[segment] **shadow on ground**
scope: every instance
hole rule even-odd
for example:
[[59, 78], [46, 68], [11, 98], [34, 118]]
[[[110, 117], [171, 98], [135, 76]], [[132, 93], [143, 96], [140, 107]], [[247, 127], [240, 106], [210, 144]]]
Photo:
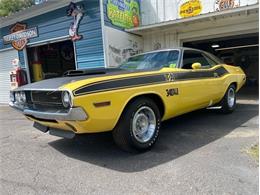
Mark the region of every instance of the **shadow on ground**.
[[258, 105], [237, 104], [237, 109], [233, 114], [223, 115], [211, 110], [203, 110], [190, 113], [167, 121], [162, 124], [162, 127], [158, 141], [151, 151], [140, 154], [131, 154], [123, 152], [114, 144], [111, 133], [93, 134], [76, 137], [75, 139], [71, 140], [62, 139], [49, 143], [55, 149], [69, 157], [111, 169], [123, 172], [136, 172], [145, 170], [161, 164], [166, 163], [193, 151], [214, 141], [224, 136], [237, 128], [242, 126], [243, 123], [258, 115]]

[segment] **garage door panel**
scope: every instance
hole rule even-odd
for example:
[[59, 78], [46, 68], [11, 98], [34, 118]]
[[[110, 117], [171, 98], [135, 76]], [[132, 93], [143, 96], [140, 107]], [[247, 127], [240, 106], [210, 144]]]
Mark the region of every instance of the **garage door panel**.
[[11, 61], [16, 58], [18, 58], [18, 53], [16, 50], [12, 49], [11, 50], [1, 51], [0, 52], [0, 103], [6, 103], [6, 105], [9, 101], [10, 82], [10, 78], [9, 73], [12, 69], [13, 71], [13, 65], [12, 67]]

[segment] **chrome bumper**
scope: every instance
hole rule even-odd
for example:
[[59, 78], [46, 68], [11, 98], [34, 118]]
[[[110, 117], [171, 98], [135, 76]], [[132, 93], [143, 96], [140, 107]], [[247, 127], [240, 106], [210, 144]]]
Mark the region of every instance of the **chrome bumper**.
[[20, 111], [25, 115], [30, 116], [41, 119], [53, 120], [66, 121], [82, 121], [87, 119], [88, 117], [85, 111], [80, 107], [71, 108], [67, 110], [62, 110], [48, 111], [44, 111], [34, 110], [26, 108], [23, 109], [23, 108], [11, 102], [12, 103], [9, 103], [10, 106]]

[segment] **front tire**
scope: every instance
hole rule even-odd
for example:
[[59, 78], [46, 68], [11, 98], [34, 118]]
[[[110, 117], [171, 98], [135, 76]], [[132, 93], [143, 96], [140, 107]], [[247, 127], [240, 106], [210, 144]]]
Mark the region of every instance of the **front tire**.
[[124, 111], [118, 123], [113, 131], [113, 137], [116, 144], [122, 149], [126, 151], [131, 151], [129, 152], [137, 151], [141, 152], [150, 149], [155, 143], [157, 139], [159, 132], [161, 120], [160, 112], [158, 107], [152, 99], [146, 97], [138, 98], [129, 104]]
[[229, 86], [224, 97], [221, 102], [221, 110], [220, 108], [221, 113], [222, 113], [226, 114], [231, 113], [235, 110], [236, 106], [236, 88], [234, 84], [233, 84]]

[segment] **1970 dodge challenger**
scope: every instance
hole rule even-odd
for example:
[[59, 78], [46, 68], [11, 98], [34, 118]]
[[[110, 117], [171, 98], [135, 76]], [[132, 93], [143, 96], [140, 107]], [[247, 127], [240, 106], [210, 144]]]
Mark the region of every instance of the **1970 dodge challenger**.
[[236, 94], [245, 82], [246, 77], [241, 68], [224, 64], [216, 57], [206, 52], [188, 48], [177, 48], [173, 49], [154, 51], [130, 57], [127, 61], [117, 68], [82, 70], [76, 70], [65, 72], [64, 77], [45, 80], [20, 87], [10, 92], [10, 106], [19, 110], [29, 119], [34, 121], [34, 127], [44, 132], [48, 132], [53, 135], [69, 138], [73, 138], [76, 134], [93, 133], [111, 131], [116, 144], [125, 150], [143, 151], [151, 148], [158, 137], [161, 122], [170, 118], [199, 109], [210, 107], [218, 105], [222, 113], [231, 113], [236, 107]]

